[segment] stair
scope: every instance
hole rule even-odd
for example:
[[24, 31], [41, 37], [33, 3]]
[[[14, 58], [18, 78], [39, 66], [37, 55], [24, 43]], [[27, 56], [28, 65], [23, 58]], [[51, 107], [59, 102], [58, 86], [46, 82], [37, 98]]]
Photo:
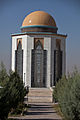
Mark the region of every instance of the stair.
[[[52, 102], [52, 92], [50, 88], [31, 88], [29, 89], [28, 98], [28, 102], [31, 103], [48, 103]], [[27, 96], [25, 96], [25, 101], [27, 98]]]

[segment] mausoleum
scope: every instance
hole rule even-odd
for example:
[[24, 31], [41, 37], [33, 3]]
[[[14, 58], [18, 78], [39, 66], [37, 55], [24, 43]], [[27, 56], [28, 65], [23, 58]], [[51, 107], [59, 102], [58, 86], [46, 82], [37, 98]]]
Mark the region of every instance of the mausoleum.
[[49, 14], [43, 11], [35, 11], [26, 16], [22, 23], [21, 29], [21, 33], [17, 33], [12, 34], [12, 59], [11, 63], [12, 63], [11, 67], [12, 71], [17, 71], [17, 72], [23, 80], [23, 81], [26, 87], [27, 85], [31, 88], [49, 88], [55, 86], [57, 81], [64, 75], [65, 75], [66, 69], [66, 35], [60, 34], [58, 32], [58, 27], [53, 17]]

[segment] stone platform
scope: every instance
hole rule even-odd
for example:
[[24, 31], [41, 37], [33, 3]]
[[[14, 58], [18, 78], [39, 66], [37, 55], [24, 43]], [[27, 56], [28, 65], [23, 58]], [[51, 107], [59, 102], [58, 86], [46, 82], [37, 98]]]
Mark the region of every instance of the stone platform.
[[[51, 103], [52, 101], [52, 90], [49, 88], [30, 88], [28, 96], [28, 102], [31, 103]], [[27, 96], [25, 96], [25, 103], [27, 100]]]

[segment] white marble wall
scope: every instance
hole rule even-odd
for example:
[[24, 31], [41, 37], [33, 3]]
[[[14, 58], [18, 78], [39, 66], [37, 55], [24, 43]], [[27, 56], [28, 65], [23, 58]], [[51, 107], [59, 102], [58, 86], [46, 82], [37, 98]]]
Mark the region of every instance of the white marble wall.
[[[29, 42], [28, 43], [29, 45], [28, 46], [29, 46], [29, 51], [30, 51], [30, 49], [32, 49], [34, 45], [33, 44], [34, 44], [34, 41], [33, 42], [34, 38], [44, 38], [44, 50], [47, 50], [47, 77], [46, 78], [48, 79], [46, 80], [46, 85], [47, 87], [50, 87], [50, 75], [51, 75], [51, 59], [50, 58], [51, 58], [51, 36], [49, 35], [46, 36], [46, 35], [30, 35], [30, 38], [28, 38], [29, 39]], [[28, 65], [29, 65], [29, 71], [31, 70], [31, 53], [28, 54], [28, 59], [29, 59]], [[31, 83], [30, 83], [30, 79], [31, 79], [31, 72], [28, 73], [29, 74], [29, 78], [28, 79], [29, 80], [29, 86]], [[31, 43], [30, 41], [32, 41]], [[32, 39], [32, 40], [31, 40]], [[33, 44], [32, 43], [33, 43]], [[30, 58], [29, 57], [30, 57]], [[27, 71], [28, 72], [28, 71]]]
[[47, 82], [46, 80], [47, 85], [45, 86], [50, 87], [50, 81], [51, 69], [51, 58], [50, 60], [51, 56], [51, 37], [44, 37], [44, 49], [47, 50]]
[[27, 77], [26, 81], [27, 79], [27, 86], [28, 84], [30, 88], [31, 86], [31, 53], [34, 46], [34, 38], [29, 36], [27, 36], [27, 70], [26, 71]]
[[53, 86], [54, 78], [54, 50], [56, 50], [56, 39], [60, 39], [61, 41], [61, 49], [63, 52], [63, 57], [62, 61], [63, 61], [62, 67], [62, 71], [63, 75], [65, 74], [66, 70], [66, 47], [65, 38], [63, 37], [58, 36], [54, 35], [55, 36], [45, 35], [19, 35], [21, 36], [17, 35], [19, 36], [13, 36], [12, 39], [12, 64], [11, 66], [13, 67], [11, 67], [14, 72], [15, 70], [15, 51], [17, 48], [17, 40], [18, 38], [22, 38], [22, 42], [23, 56], [23, 81], [25, 84], [25, 86], [28, 85], [31, 87], [31, 52], [34, 47], [34, 38], [44, 38], [44, 49], [47, 50], [47, 77], [46, 86], [49, 87], [50, 87], [50, 82], [52, 79], [52, 84]]
[[56, 50], [56, 37], [51, 37], [51, 75], [52, 87], [54, 84], [54, 50]]
[[62, 75], [64, 76], [66, 73], [66, 42], [64, 38], [62, 38], [61, 43], [61, 50], [63, 51], [63, 55], [62, 62], [63, 62], [62, 67]]
[[54, 35], [55, 39], [60, 39], [61, 40], [61, 44], [62, 56], [62, 75], [64, 76], [66, 73], [66, 38], [62, 36], [55, 36]]
[[23, 81], [26, 87], [27, 83], [27, 80], [26, 82], [27, 76], [26, 70], [27, 66], [27, 36], [28, 35], [22, 37], [22, 43], [23, 55]]
[[[12, 59], [11, 63], [12, 63], [11, 67], [12, 71], [15, 71], [15, 50], [17, 50], [17, 39], [22, 38], [22, 42], [23, 56], [23, 81], [25, 84], [26, 85], [27, 85], [26, 76], [26, 75], [27, 61], [26, 63], [27, 59], [27, 56], [26, 58], [27, 54], [27, 35], [22, 35], [24, 36], [19, 35], [21, 36], [13, 36], [12, 39]], [[25, 75], [24, 76], [24, 74], [25, 74]]]
[[15, 71], [15, 51], [17, 48], [17, 44], [16, 46], [17, 42], [16, 37], [12, 37], [12, 53], [11, 57], [12, 55], [11, 62], [11, 67], [12, 71]]

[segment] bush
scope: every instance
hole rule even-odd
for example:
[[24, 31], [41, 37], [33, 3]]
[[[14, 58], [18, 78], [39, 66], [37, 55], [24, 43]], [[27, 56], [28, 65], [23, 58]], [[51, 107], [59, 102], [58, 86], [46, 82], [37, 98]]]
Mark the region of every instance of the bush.
[[56, 84], [56, 86], [53, 91], [55, 91], [53, 93], [53, 97], [55, 102], [59, 102], [58, 101], [61, 96], [63, 92], [63, 90], [66, 85], [67, 80], [66, 77], [63, 77], [63, 78], [59, 80]]
[[80, 120], [80, 74], [76, 71], [77, 72], [72, 72], [74, 73], [70, 76], [69, 74], [68, 78], [65, 77], [60, 80], [57, 84], [54, 91], [54, 98], [56, 98], [59, 103], [61, 110], [63, 114], [67, 120]]
[[4, 62], [1, 62], [0, 67], [0, 86], [2, 86], [3, 87], [9, 79], [9, 75], [8, 75], [5, 67], [3, 63]]
[[10, 93], [9, 96], [11, 99], [10, 100], [10, 104], [12, 108], [16, 108], [19, 102], [23, 102], [24, 101], [24, 97], [26, 94], [26, 89], [24, 87], [22, 79], [20, 79], [19, 75], [15, 72], [11, 74], [9, 80], [8, 84]]
[[8, 114], [11, 116], [14, 115], [12, 116], [16, 115], [20, 115], [18, 114], [25, 115], [23, 114], [27, 113], [27, 108], [26, 104], [20, 102], [16, 108], [11, 110], [12, 111]]
[[[22, 79], [20, 79], [19, 75], [15, 72], [10, 74], [10, 76], [8, 76], [6, 70], [5, 72], [5, 68], [2, 67], [1, 71], [0, 69], [0, 86], [4, 87], [0, 89], [0, 120], [6, 120], [8, 116], [8, 114], [12, 108], [13, 108], [13, 109], [17, 107], [20, 102], [22, 103], [24, 101], [24, 97], [26, 94], [26, 89], [24, 87]], [[4, 74], [1, 74], [2, 73]]]

